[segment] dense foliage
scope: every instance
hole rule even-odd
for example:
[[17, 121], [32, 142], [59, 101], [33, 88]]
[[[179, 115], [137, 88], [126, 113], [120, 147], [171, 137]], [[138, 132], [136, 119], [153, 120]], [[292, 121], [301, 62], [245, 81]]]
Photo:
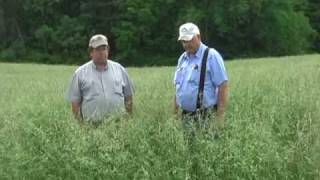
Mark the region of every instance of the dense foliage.
[[0, 0], [0, 57], [1, 61], [29, 61], [47, 63], [82, 63], [88, 60], [87, 45], [89, 37], [96, 33], [103, 33], [109, 37], [112, 53], [112, 58], [120, 61], [125, 64], [138, 65], [145, 65], [156, 64], [160, 65], [175, 64], [177, 55], [183, 50], [177, 40], [178, 26], [187, 21], [191, 21], [199, 25], [202, 33], [202, 40], [219, 51], [227, 58], [299, 54], [312, 51], [320, 51], [320, 3], [316, 0], [218, 0], [211, 1], [207, 0], [200, 1], [190, 0], [107, 0], [109, 1], [95, 0], [87, 1], [81, 0]]

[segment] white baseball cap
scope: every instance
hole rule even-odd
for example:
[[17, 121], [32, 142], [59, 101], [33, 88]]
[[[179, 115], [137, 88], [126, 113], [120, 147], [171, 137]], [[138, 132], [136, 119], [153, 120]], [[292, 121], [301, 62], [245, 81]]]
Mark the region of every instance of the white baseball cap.
[[186, 41], [190, 41], [195, 35], [200, 35], [200, 33], [199, 28], [194, 24], [189, 22], [187, 23], [186, 23], [180, 26], [179, 31], [179, 36], [178, 41], [182, 40]]
[[89, 47], [96, 48], [102, 45], [104, 45], [108, 46], [108, 41], [107, 37], [101, 34], [97, 34], [97, 35], [92, 36], [89, 42]]

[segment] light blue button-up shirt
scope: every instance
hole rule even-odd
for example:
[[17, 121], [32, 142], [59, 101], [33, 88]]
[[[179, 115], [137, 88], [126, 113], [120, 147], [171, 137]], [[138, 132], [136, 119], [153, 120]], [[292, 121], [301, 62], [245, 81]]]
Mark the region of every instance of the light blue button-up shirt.
[[[175, 73], [174, 79], [174, 83], [176, 88], [176, 102], [181, 109], [189, 111], [196, 111], [197, 98], [199, 86], [200, 78], [201, 64], [204, 53], [207, 46], [201, 43], [199, 48], [195, 54], [189, 54], [185, 52], [179, 58], [177, 67]], [[217, 104], [218, 96], [218, 88], [223, 82], [228, 80], [228, 78], [222, 57], [214, 48], [210, 48], [207, 61], [204, 88], [203, 107], [210, 108]]]

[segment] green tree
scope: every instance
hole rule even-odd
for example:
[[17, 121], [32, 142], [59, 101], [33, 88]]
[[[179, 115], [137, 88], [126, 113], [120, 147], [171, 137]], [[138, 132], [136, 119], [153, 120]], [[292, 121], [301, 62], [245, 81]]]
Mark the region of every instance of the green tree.
[[135, 65], [174, 64], [177, 57], [183, 50], [177, 40], [178, 28], [182, 23], [190, 21], [199, 25], [203, 41], [210, 46], [215, 48], [227, 58], [231, 58], [243, 56], [260, 56], [297, 54], [309, 51], [310, 49], [320, 51], [319, 2], [315, 0], [218, 0], [213, 1], [207, 0], [200, 1], [190, 0], [112, 0], [107, 1], [99, 0], [86, 1], [82, 0], [0, 0], [0, 49], [1, 47], [0, 58], [5, 59], [22, 59], [50, 63], [82, 63], [88, 59], [86, 50], [88, 39], [94, 34], [100, 33], [107, 35], [111, 49], [111, 58], [118, 60], [122, 63]]
[[23, 42], [24, 41], [23, 34], [23, 23], [21, 23], [23, 18], [23, 14], [22, 7], [20, 4], [24, 2], [21, 0], [0, 0], [0, 25], [1, 44], [5, 47], [6, 47], [10, 46], [10, 42], [13, 42], [18, 40]]
[[308, 7], [305, 11], [305, 13], [308, 17], [310, 19], [310, 23], [314, 30], [316, 31], [315, 36], [315, 40], [313, 44], [313, 50], [320, 52], [320, 1], [318, 0], [308, 0]]
[[175, 1], [169, 0], [126, 0], [120, 5], [121, 13], [120, 19], [115, 25], [112, 30], [116, 37], [117, 47], [122, 51], [117, 55], [125, 64], [156, 64], [162, 61], [160, 56], [169, 56], [176, 51], [176, 29], [175, 25], [177, 4]]
[[303, 52], [309, 48], [313, 32], [307, 18], [300, 12], [294, 9], [296, 5], [290, 0], [286, 1], [268, 0], [233, 0], [229, 1], [221, 0], [207, 2], [195, 6], [185, 5], [194, 8], [182, 8], [182, 19], [193, 19], [198, 23], [202, 30], [203, 38], [210, 46], [214, 46], [226, 56], [229, 57], [260, 55], [278, 55], [295, 54]]

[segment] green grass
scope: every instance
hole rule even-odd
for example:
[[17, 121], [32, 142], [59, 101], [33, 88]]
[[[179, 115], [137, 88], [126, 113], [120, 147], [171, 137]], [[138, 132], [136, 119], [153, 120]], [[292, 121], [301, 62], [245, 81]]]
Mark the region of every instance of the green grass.
[[[132, 119], [104, 124], [96, 129], [88, 126], [80, 128], [72, 117], [70, 104], [63, 99], [71, 76], [76, 67], [72, 66], [58, 66], [0, 63], [0, 179], [186, 179], [190, 178], [209, 179], [320, 179], [320, 138], [319, 134], [320, 122], [320, 55], [301, 56], [233, 61], [226, 63], [230, 81], [230, 92], [224, 137], [218, 140], [212, 141], [199, 137], [195, 151], [191, 153], [184, 141], [179, 122], [172, 119], [172, 99], [174, 90], [172, 82], [174, 67], [144, 68], [127, 68], [137, 89], [134, 99], [134, 115]], [[195, 161], [198, 165], [195, 171], [192, 167]]]

